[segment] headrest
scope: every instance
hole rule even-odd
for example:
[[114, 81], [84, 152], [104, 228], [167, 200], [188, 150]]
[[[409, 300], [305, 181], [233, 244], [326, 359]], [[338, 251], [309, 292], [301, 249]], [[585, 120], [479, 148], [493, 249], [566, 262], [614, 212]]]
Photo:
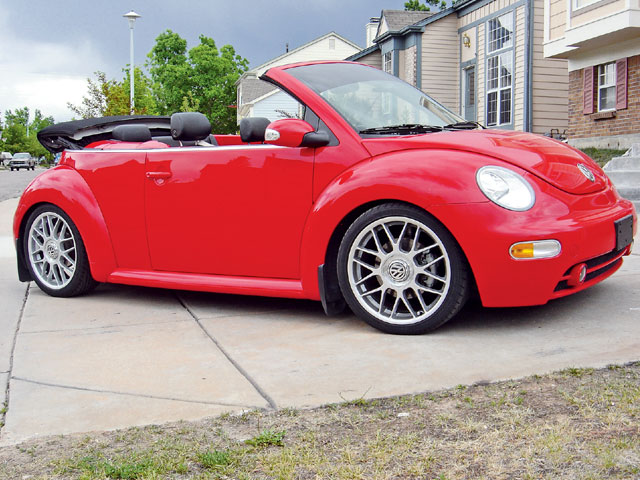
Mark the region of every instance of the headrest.
[[151, 140], [151, 133], [149, 128], [145, 125], [119, 125], [112, 130], [112, 137], [117, 140], [128, 142], [145, 142]]
[[246, 143], [253, 142], [264, 142], [265, 138], [265, 131], [267, 127], [271, 122], [268, 118], [260, 117], [252, 117], [248, 118], [243, 118], [239, 124], [241, 140]]
[[171, 130], [171, 134], [174, 140], [189, 141], [202, 140], [208, 137], [211, 132], [211, 124], [204, 114], [197, 112], [179, 112], [172, 115], [170, 120]]

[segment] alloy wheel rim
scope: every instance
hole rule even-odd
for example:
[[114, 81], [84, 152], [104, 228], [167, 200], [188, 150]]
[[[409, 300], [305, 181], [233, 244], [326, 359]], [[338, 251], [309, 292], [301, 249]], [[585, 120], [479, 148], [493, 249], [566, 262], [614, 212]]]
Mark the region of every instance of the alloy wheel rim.
[[349, 252], [347, 270], [351, 290], [360, 305], [378, 320], [392, 324], [414, 324], [424, 320], [434, 314], [445, 299], [451, 283], [451, 270], [449, 256], [440, 238], [425, 224], [409, 217], [395, 216], [380, 219], [370, 224], [360, 232], [352, 244]]
[[52, 212], [46, 212], [39, 215], [31, 225], [28, 236], [28, 254], [30, 263], [37, 278], [48, 288], [56, 290], [62, 289], [70, 283], [75, 273], [77, 264], [77, 247], [73, 233], [69, 225], [62, 216]]

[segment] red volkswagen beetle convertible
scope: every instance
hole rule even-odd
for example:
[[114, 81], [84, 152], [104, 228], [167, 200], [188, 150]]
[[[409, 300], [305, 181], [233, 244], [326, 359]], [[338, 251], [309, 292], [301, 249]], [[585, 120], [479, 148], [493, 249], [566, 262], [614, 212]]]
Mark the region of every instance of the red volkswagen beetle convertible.
[[615, 273], [630, 250], [637, 222], [633, 205], [620, 197], [601, 169], [583, 153], [552, 139], [521, 132], [483, 129], [460, 118], [412, 86], [375, 68], [347, 62], [318, 62], [270, 68], [262, 78], [278, 87], [289, 99], [295, 114], [272, 122], [264, 118], [244, 118], [238, 136], [212, 135], [209, 121], [199, 113], [177, 113], [170, 117], [113, 117], [64, 123], [41, 130], [39, 140], [53, 152], [64, 151], [59, 166], [36, 177], [23, 194], [15, 216], [14, 227], [20, 281], [34, 280], [47, 294], [66, 297], [86, 293], [99, 281], [155, 287], [320, 300], [329, 315], [347, 306], [372, 326], [390, 333], [416, 334], [433, 330], [457, 314], [471, 293], [477, 293], [483, 305], [493, 307], [536, 305], [583, 290]]

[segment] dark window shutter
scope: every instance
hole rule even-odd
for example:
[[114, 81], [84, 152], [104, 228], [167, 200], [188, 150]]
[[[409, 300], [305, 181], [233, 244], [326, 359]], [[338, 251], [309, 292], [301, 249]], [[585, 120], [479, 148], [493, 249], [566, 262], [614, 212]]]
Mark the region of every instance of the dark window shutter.
[[618, 110], [627, 108], [627, 57], [616, 61], [616, 109]]
[[583, 75], [583, 114], [590, 114], [594, 113], [594, 66], [584, 68]]

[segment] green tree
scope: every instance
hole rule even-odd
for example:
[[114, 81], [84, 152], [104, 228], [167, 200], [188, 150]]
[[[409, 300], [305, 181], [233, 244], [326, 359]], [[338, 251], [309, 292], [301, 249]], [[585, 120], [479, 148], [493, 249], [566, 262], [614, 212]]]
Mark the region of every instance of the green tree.
[[421, 3], [420, 0], [407, 0], [409, 1], [405, 2], [404, 7], [405, 11], [429, 11], [430, 9], [429, 7], [424, 4]]
[[[154, 115], [158, 114], [155, 100], [151, 88], [151, 81], [140, 68], [134, 66], [134, 113], [144, 115]], [[118, 93], [118, 98], [124, 97], [124, 105], [121, 100], [118, 102], [113, 101], [113, 111], [123, 111], [124, 107], [124, 113], [109, 113], [109, 109], [104, 115], [124, 115], [129, 113], [130, 109], [130, 72], [128, 68], [125, 71], [125, 76], [122, 82], [119, 84], [122, 94]]]
[[213, 39], [203, 35], [199, 36], [200, 44], [187, 51], [187, 42], [176, 33], [168, 30], [157, 36], [155, 44], [148, 56], [148, 66], [152, 80], [152, 87], [159, 113], [168, 115], [180, 111], [200, 111], [210, 119], [214, 133], [232, 133], [236, 131], [236, 114], [234, 107], [236, 100], [236, 90], [235, 83], [248, 67], [248, 61], [237, 54], [231, 45], [225, 45], [218, 49]]
[[446, 0], [425, 0], [426, 5], [420, 2], [422, 0], [407, 0], [404, 5], [404, 11], [430, 11], [429, 5], [440, 8], [438, 10], [444, 10], [447, 8], [447, 4]]
[[[87, 79], [88, 85], [87, 94], [83, 99], [80, 105], [67, 104], [68, 108], [82, 118], [93, 118], [118, 115], [128, 115], [130, 111], [130, 80], [129, 70], [125, 68], [125, 77], [119, 82], [113, 79], [107, 79], [106, 74], [100, 71], [95, 71], [96, 80]], [[135, 114], [156, 114], [157, 111], [150, 87], [151, 83], [149, 78], [137, 66], [134, 70], [134, 96]]]
[[37, 133], [39, 130], [55, 123], [53, 117], [43, 115], [40, 110], [36, 109], [33, 116], [33, 120], [30, 119], [30, 112], [28, 107], [23, 107], [13, 111], [9, 110], [5, 112], [5, 121], [2, 138], [4, 139], [2, 147], [2, 151], [8, 151], [12, 153], [23, 152], [28, 152], [33, 156], [37, 158], [44, 156], [51, 160], [51, 154], [37, 141]]

